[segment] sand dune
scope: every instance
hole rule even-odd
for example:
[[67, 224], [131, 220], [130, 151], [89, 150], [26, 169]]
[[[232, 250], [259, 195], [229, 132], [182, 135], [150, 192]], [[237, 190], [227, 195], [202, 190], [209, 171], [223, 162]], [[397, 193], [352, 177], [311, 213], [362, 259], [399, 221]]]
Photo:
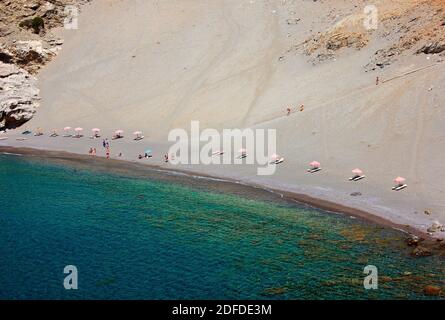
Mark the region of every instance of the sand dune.
[[[440, 55], [412, 54], [421, 43], [415, 43], [408, 53], [402, 53], [385, 68], [365, 72], [365, 67], [376, 55], [377, 50], [390, 47], [397, 35], [388, 30], [389, 38], [378, 38], [386, 32], [384, 23], [373, 33], [366, 33], [366, 44], [357, 49], [354, 44], [334, 52], [324, 61], [316, 60], [318, 47], [310, 57], [304, 53], [303, 44], [309, 39], [317, 39], [339, 21], [364, 10], [362, 1], [207, 1], [201, 0], [143, 1], [98, 0], [85, 7], [79, 21], [79, 30], [62, 30], [65, 44], [59, 56], [39, 74], [42, 99], [41, 107], [27, 127], [62, 128], [67, 125], [88, 128], [98, 127], [109, 133], [118, 128], [131, 132], [138, 129], [159, 148], [159, 158], [166, 150], [167, 134], [171, 128], [188, 128], [191, 120], [199, 120], [202, 127], [222, 128], [245, 127], [277, 129], [279, 151], [287, 160], [273, 177], [257, 177], [252, 167], [198, 166], [190, 169], [226, 176], [315, 196], [361, 208], [403, 224], [409, 224], [424, 230], [435, 220], [445, 223], [445, 171], [442, 166], [445, 153], [444, 107], [445, 66]], [[385, 17], [395, 11], [403, 18], [408, 9], [427, 11], [426, 7], [417, 7], [419, 1], [403, 2], [403, 8], [394, 6], [394, 2], [377, 1]], [[354, 185], [347, 181], [350, 171], [358, 166], [368, 174], [366, 180]], [[408, 179], [409, 188], [399, 193], [391, 192], [392, 179], [400, 175]], [[319, 160], [325, 169], [321, 175], [308, 176], [305, 171], [308, 161]], [[57, 148], [85, 152], [86, 146], [71, 142]], [[121, 145], [127, 158], [133, 159], [138, 147]], [[285, 108], [290, 105], [297, 107], [302, 104], [305, 108], [286, 117]], [[45, 147], [45, 143], [28, 141], [22, 145]], [[363, 196], [351, 197], [351, 192], [361, 192]], [[423, 213], [427, 208], [433, 212], [430, 217]], [[376, 87], [376, 75], [382, 80]]]

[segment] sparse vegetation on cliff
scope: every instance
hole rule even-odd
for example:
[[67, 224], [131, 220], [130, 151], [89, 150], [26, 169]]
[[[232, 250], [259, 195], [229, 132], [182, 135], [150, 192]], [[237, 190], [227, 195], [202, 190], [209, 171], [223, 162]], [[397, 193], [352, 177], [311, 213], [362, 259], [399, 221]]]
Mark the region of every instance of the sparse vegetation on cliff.
[[38, 16], [31, 19], [27, 19], [20, 22], [19, 27], [24, 28], [30, 29], [31, 28], [33, 29], [34, 33], [39, 34], [42, 29], [44, 29], [44, 21], [42, 17], [41, 17]]

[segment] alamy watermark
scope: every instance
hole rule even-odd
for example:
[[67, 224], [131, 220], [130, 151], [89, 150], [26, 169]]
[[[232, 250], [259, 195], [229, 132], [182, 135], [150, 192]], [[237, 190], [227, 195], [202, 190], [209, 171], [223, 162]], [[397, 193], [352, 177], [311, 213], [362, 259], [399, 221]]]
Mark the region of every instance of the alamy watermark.
[[376, 266], [372, 265], [367, 265], [364, 269], [363, 273], [366, 275], [364, 279], [363, 284], [364, 288], [367, 290], [373, 289], [374, 290], [378, 289], [378, 270]]
[[64, 279], [63, 285], [66, 290], [77, 290], [78, 288], [78, 271], [76, 266], [72, 265], [67, 265], [64, 269], [64, 274], [68, 274]]
[[73, 5], [66, 5], [64, 9], [65, 18], [64, 21], [64, 28], [68, 30], [77, 30], [78, 28], [78, 19], [79, 11], [78, 7], [77, 7]]
[[365, 15], [363, 22], [363, 25], [366, 30], [376, 30], [378, 27], [378, 18], [379, 18], [378, 14], [378, 10], [376, 6], [374, 5], [366, 5], [363, 11]]
[[257, 171], [257, 175], [271, 175], [275, 173], [276, 165], [285, 160], [276, 154], [276, 129], [223, 129], [221, 133], [217, 129], [207, 128], [201, 131], [199, 121], [191, 121], [190, 134], [184, 129], [178, 128], [171, 130], [168, 136], [168, 140], [175, 143], [169, 149], [168, 159], [170, 163], [175, 165], [182, 164], [250, 164], [255, 164], [258, 166]]

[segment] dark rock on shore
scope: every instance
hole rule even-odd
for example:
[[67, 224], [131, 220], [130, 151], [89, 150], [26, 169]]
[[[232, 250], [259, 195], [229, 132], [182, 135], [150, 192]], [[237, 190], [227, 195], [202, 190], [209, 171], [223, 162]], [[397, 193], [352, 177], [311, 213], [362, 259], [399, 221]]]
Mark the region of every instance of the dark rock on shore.
[[420, 241], [419, 237], [415, 236], [411, 236], [411, 237], [406, 240], [406, 241], [408, 245], [409, 246], [413, 247], [417, 247], [418, 246]]
[[412, 251], [411, 255], [415, 257], [423, 257], [430, 256], [432, 255], [432, 251], [430, 249], [423, 246], [418, 246]]

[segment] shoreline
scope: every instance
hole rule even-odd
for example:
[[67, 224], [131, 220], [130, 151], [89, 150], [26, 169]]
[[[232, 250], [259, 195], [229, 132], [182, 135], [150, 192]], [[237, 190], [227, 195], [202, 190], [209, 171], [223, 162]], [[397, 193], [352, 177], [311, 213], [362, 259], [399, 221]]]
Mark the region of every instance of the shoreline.
[[24, 147], [4, 146], [0, 146], [0, 153], [5, 154], [32, 157], [39, 157], [47, 159], [52, 159], [70, 161], [81, 161], [91, 168], [91, 164], [86, 160], [93, 160], [112, 168], [117, 169], [130, 166], [134, 168], [154, 170], [163, 174], [182, 174], [192, 179], [203, 178], [214, 180], [224, 183], [240, 185], [250, 188], [256, 188], [276, 195], [285, 200], [291, 201], [310, 206], [321, 210], [356, 218], [382, 226], [391, 228], [407, 234], [416, 236], [428, 242], [437, 242], [438, 238], [434, 237], [423, 231], [411, 226], [399, 224], [374, 214], [361, 209], [355, 208], [331, 201], [318, 198], [305, 194], [287, 191], [264, 185], [224, 177], [187, 169], [173, 168], [167, 168], [154, 164], [144, 164], [133, 161], [117, 159], [108, 159], [98, 156], [93, 159], [90, 155], [86, 155], [77, 153]]
[[[438, 114], [419, 108], [417, 130], [403, 131], [412, 125], [410, 105], [391, 96], [402, 84], [397, 81], [375, 87], [373, 75], [361, 76], [350, 65], [363, 65], [366, 54], [341, 56], [333, 65], [319, 65], [316, 74], [304, 56], [297, 55], [292, 59], [285, 55], [278, 70], [271, 59], [278, 54], [276, 39], [287, 39], [290, 33], [294, 34], [293, 42], [306, 39], [306, 35], [295, 33], [287, 23], [279, 24], [293, 6], [284, 7], [261, 23], [268, 8], [258, 5], [235, 11], [230, 4], [200, 6], [200, 14], [186, 13], [179, 3], [172, 8], [149, 3], [142, 5], [118, 4], [114, 5], [93, 1], [81, 13], [81, 31], [54, 30], [64, 42], [62, 52], [38, 73], [38, 86], [41, 91], [42, 107], [24, 127], [43, 128], [47, 130], [68, 126], [100, 129], [109, 134], [119, 128], [129, 133], [139, 129], [148, 138], [142, 142], [114, 141], [112, 158], [133, 164], [162, 170], [218, 179], [263, 189], [311, 206], [360, 218], [429, 239], [445, 239], [445, 232], [428, 233], [428, 228], [436, 221], [445, 225], [444, 178], [439, 156], [431, 162], [429, 141], [436, 141], [441, 135], [441, 131], [423, 135], [423, 128], [431, 128], [435, 125], [426, 121], [431, 118], [439, 119]], [[189, 116], [217, 129], [229, 127], [276, 129], [278, 133], [277, 145], [286, 160], [273, 177], [258, 177], [249, 166], [223, 166], [189, 165], [171, 166], [162, 164], [162, 155], [166, 149], [165, 136], [169, 128], [188, 127]], [[86, 154], [89, 146], [101, 151], [99, 141], [82, 142], [68, 139], [62, 143], [47, 137], [18, 142], [12, 140], [21, 136], [18, 128], [7, 132], [11, 139], [0, 145], [68, 153], [66, 157]], [[426, 104], [439, 87], [432, 91], [424, 83], [441, 83], [439, 75], [421, 74], [420, 83], [408, 82], [402, 89], [410, 94], [405, 97]], [[133, 18], [125, 24], [131, 32], [123, 33], [95, 22], [122, 17], [122, 9]], [[305, 112], [294, 113], [291, 117], [283, 116], [283, 106], [296, 99], [306, 104]], [[347, 179], [352, 169], [358, 166], [366, 172], [366, 182], [350, 183]], [[391, 191], [393, 177], [404, 176], [410, 186], [401, 193]], [[308, 176], [305, 167], [313, 159], [323, 163], [323, 173]], [[396, 64], [380, 77], [385, 80], [405, 72], [405, 64]], [[155, 165], [135, 160], [147, 147], [153, 150]], [[201, 40], [186, 48], [196, 55], [184, 57], [180, 49], [184, 38]], [[132, 99], [121, 93], [122, 75], [126, 75]], [[157, 17], [149, 31], [138, 26], [153, 14]], [[288, 95], [301, 83], [316, 83], [316, 86], [305, 86], [299, 95]], [[251, 50], [265, 54], [253, 60], [249, 49], [238, 52], [247, 42]], [[237, 61], [244, 62], [243, 57], [252, 60], [249, 68], [241, 72]], [[237, 11], [250, 13], [245, 28], [240, 28], [239, 21], [246, 20]], [[264, 30], [270, 30], [271, 23], [277, 26], [269, 38], [263, 39]], [[300, 21], [301, 30], [312, 28], [312, 20]], [[424, 67], [424, 58], [407, 61], [414, 66]], [[342, 86], [335, 87], [332, 80], [338, 79], [339, 69], [342, 73]], [[300, 67], [299, 80], [286, 70]], [[390, 98], [392, 108], [387, 109], [385, 102], [376, 96]], [[182, 18], [179, 25], [171, 24], [171, 15]], [[110, 36], [121, 44], [118, 49], [107, 40]], [[272, 121], [261, 121], [270, 114], [280, 114]], [[213, 15], [216, 9], [224, 9], [226, 16]], [[222, 38], [218, 35], [231, 34], [236, 30], [236, 37]], [[359, 88], [368, 87], [378, 89], [366, 93]], [[398, 161], [400, 154], [407, 155], [407, 161]], [[328, 13], [331, 8], [322, 6], [320, 12]], [[207, 86], [207, 81], [219, 84], [215, 88]], [[222, 95], [231, 97], [226, 100], [214, 99]], [[99, 79], [108, 79], [100, 86], [96, 86]], [[142, 67], [154, 73], [139, 73]], [[214, 31], [204, 27], [209, 24], [216, 26]], [[171, 65], [167, 70], [157, 67], [165, 64]], [[238, 89], [242, 84], [244, 90], [233, 91], [232, 84]], [[262, 84], [265, 77], [270, 79], [271, 84]], [[160, 49], [173, 55], [159, 55]], [[135, 48], [131, 55], [125, 48]], [[118, 159], [114, 156], [119, 152], [124, 155]], [[78, 60], [87, 55], [95, 58]], [[256, 43], [269, 44], [268, 49]], [[302, 3], [303, 10], [312, 8]], [[165, 8], [167, 15], [158, 16]], [[321, 25], [319, 31], [324, 32], [326, 26]], [[217, 67], [229, 63], [227, 69]], [[249, 87], [254, 92], [249, 99]], [[395, 132], [404, 136], [399, 140]], [[177, 85], [171, 87], [172, 78]], [[237, 59], [230, 54], [233, 50]], [[177, 92], [170, 94], [173, 87]], [[92, 47], [98, 50], [84, 50]]]

